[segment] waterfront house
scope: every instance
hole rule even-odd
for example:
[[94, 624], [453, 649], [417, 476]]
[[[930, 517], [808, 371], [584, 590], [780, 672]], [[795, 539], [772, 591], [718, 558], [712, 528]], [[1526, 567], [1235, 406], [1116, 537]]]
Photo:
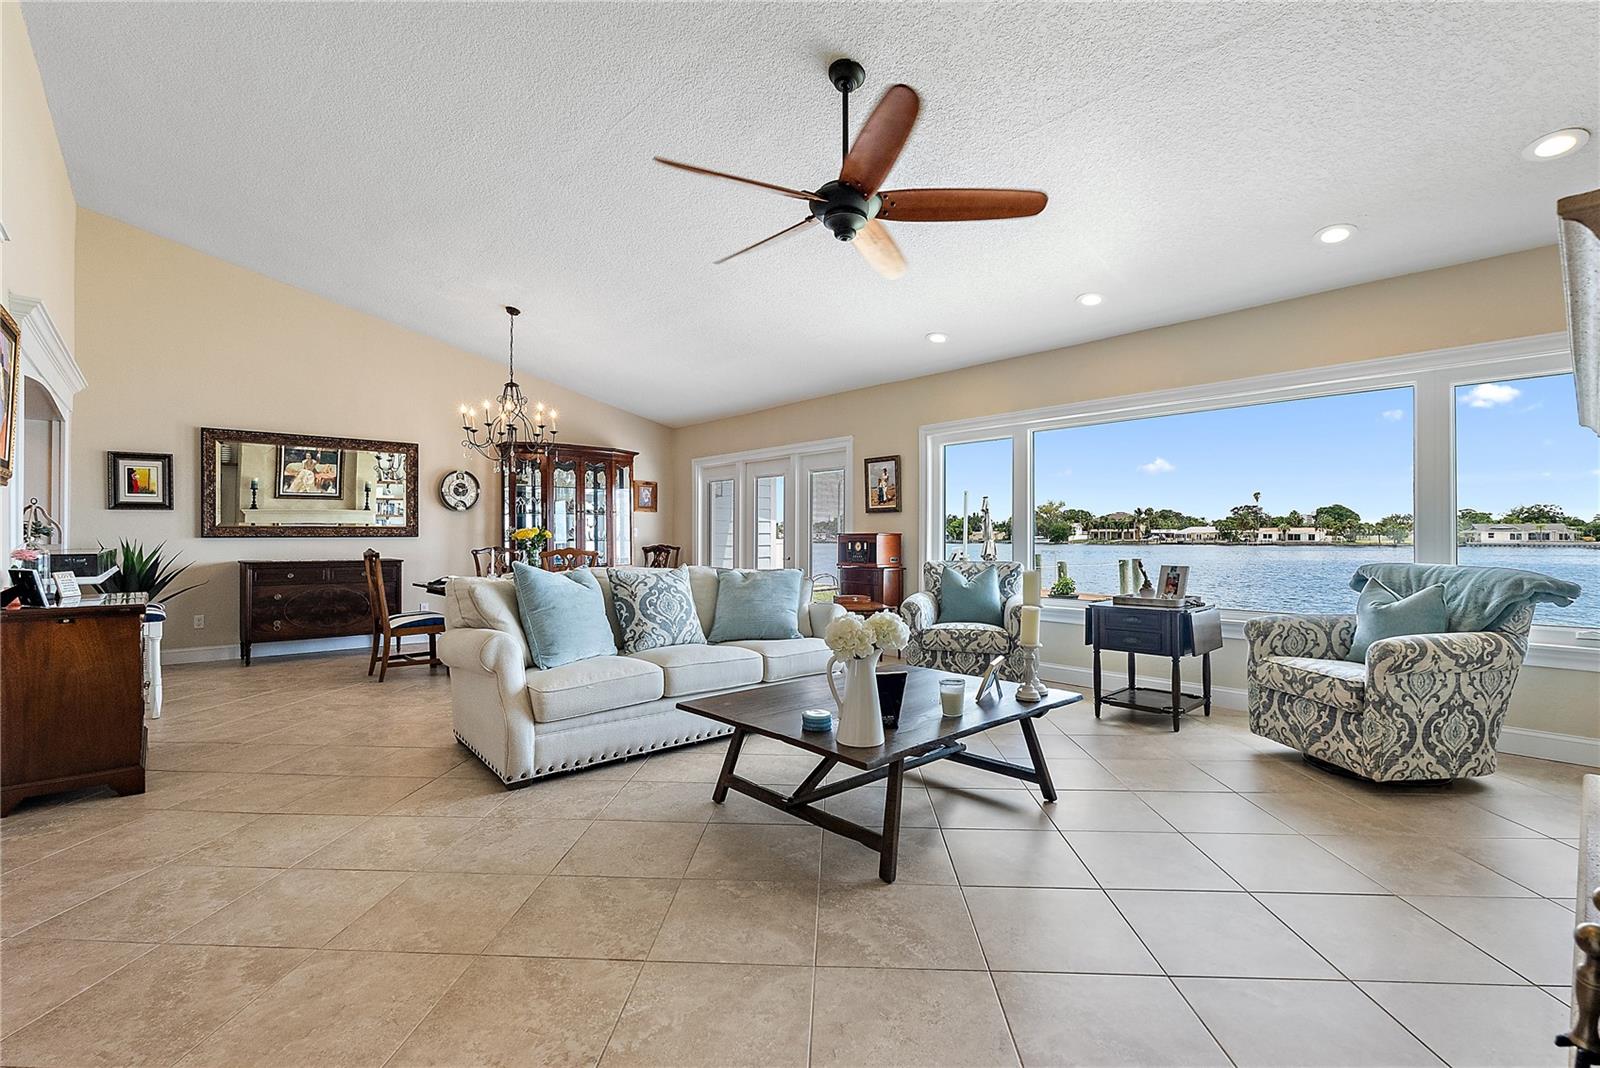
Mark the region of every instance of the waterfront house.
[[1581, 533], [1559, 523], [1476, 523], [1464, 533], [1466, 544], [1531, 544], [1574, 543], [1581, 540]]

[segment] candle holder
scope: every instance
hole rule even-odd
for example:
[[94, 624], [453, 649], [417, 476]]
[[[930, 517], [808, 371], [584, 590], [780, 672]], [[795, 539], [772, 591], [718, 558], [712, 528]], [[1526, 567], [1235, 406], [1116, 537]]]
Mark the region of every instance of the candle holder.
[[1022, 647], [1024, 658], [1023, 680], [1016, 693], [1016, 699], [1021, 702], [1032, 703], [1043, 699], [1050, 692], [1039, 676], [1038, 671], [1040, 645]]
[[258, 509], [258, 483], [253, 478], [250, 485], [251, 502], [249, 507], [253, 510]]

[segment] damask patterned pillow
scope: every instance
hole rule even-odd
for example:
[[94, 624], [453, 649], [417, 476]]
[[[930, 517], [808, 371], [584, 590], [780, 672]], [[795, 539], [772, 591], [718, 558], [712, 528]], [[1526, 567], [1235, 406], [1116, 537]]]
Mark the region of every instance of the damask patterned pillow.
[[621, 653], [633, 653], [676, 645], [707, 644], [695, 607], [686, 567], [672, 568], [611, 568], [608, 573], [614, 609], [622, 635]]

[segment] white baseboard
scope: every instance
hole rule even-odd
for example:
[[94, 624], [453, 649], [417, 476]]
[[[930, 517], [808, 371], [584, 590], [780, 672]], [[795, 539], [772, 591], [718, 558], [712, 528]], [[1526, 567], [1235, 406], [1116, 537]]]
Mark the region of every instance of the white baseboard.
[[[1600, 767], [1600, 738], [1596, 738], [1509, 726], [1502, 729], [1497, 749], [1500, 754], [1518, 755], [1584, 766]], [[1040, 674], [1046, 681], [1091, 691], [1093, 680], [1092, 670], [1086, 667], [1041, 662]], [[1247, 693], [1243, 688], [1212, 686], [1214, 708], [1242, 711], [1247, 710]], [[1162, 690], [1170, 687], [1170, 676], [1140, 676], [1135, 677], [1139, 686]], [[1121, 688], [1124, 674], [1108, 671], [1103, 674], [1114, 688]]]
[[[261, 643], [254, 644], [251, 651], [252, 659], [358, 649], [370, 650], [370, 636], [358, 635], [348, 637]], [[183, 664], [240, 660], [239, 645], [234, 644], [178, 648], [162, 647], [162, 664]]]
[[1516, 727], [1504, 727], [1496, 750], [1502, 754], [1519, 755], [1566, 763], [1600, 768], [1600, 738], [1595, 738]]

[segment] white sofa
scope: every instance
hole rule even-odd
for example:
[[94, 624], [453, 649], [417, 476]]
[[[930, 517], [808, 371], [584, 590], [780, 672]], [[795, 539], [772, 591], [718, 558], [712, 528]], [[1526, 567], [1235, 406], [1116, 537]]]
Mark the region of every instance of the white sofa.
[[[546, 670], [535, 670], [518, 615], [513, 583], [509, 578], [452, 578], [445, 593], [446, 632], [439, 638], [439, 656], [450, 668], [455, 736], [509, 787], [527, 785], [539, 778], [732, 733], [731, 728], [677, 709], [675, 704], [691, 695], [745, 688], [824, 672], [830, 655], [820, 636], [828, 622], [844, 611], [836, 605], [811, 603], [812, 583], [804, 580], [796, 610], [800, 638], [667, 647], [628, 655], [601, 656]], [[717, 593], [717, 569], [690, 565], [687, 572], [703, 633], [711, 634]], [[602, 589], [614, 636], [621, 642], [606, 569], [592, 570]]]

